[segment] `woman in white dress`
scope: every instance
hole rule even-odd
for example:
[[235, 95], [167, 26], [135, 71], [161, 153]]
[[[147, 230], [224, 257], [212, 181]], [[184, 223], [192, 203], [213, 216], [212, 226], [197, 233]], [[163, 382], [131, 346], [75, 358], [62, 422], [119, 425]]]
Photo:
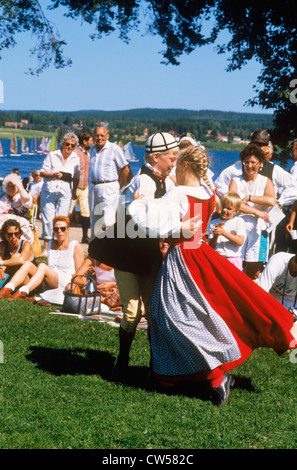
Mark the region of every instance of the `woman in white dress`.
[[[84, 257], [84, 253], [83, 249], [78, 242], [69, 240], [69, 218], [64, 216], [58, 216], [53, 219], [53, 229], [56, 238], [52, 239], [49, 243], [48, 264], [40, 263], [37, 268], [32, 262], [28, 261], [19, 269], [5, 287], [0, 290], [0, 298], [4, 297], [16, 300], [26, 298], [28, 294], [39, 286], [45, 281], [49, 289], [64, 288], [70, 281], [72, 276], [78, 268], [83, 263]], [[29, 282], [23, 285], [28, 275], [30, 278]], [[15, 291], [18, 286], [22, 286], [19, 290]]]
[[270, 179], [259, 174], [258, 172], [261, 165], [266, 159], [264, 152], [256, 145], [250, 144], [239, 154], [243, 165], [243, 174], [231, 180], [229, 191], [238, 193], [242, 200], [240, 212], [244, 218], [246, 226], [247, 239], [245, 247], [244, 260], [246, 263], [245, 273], [253, 280], [257, 279], [263, 267], [263, 263], [267, 262], [268, 257], [269, 239], [269, 235], [266, 230], [266, 222], [269, 222], [269, 217], [268, 210], [276, 204], [276, 198], [273, 184]]

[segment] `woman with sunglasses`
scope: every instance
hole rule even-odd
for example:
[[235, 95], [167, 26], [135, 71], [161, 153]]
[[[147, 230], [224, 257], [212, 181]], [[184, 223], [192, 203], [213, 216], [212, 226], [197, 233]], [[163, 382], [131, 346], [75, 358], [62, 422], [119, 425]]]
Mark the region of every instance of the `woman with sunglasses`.
[[[82, 264], [84, 260], [84, 250], [76, 240], [69, 241], [69, 218], [64, 216], [58, 216], [53, 219], [53, 225], [54, 237], [49, 243], [48, 264], [41, 263], [37, 266], [29, 261], [25, 262], [6, 285], [0, 291], [0, 298], [25, 299], [29, 293], [37, 288], [44, 282], [47, 284], [48, 289], [52, 289], [59, 288], [64, 289], [66, 285], [70, 282], [73, 275]], [[29, 282], [25, 281], [29, 277]], [[19, 290], [15, 289], [20, 286]]]
[[11, 277], [26, 261], [32, 262], [34, 259], [34, 252], [31, 244], [22, 237], [23, 233], [19, 222], [13, 219], [8, 219], [3, 223], [0, 233], [0, 281], [8, 279], [7, 275]]
[[44, 183], [41, 191], [40, 200], [40, 206], [42, 225], [42, 233], [41, 237], [45, 243], [43, 255], [47, 257], [47, 242], [51, 239], [52, 231], [52, 221], [54, 217], [59, 215], [68, 216], [73, 192], [76, 188], [79, 180], [80, 162], [78, 155], [74, 151], [78, 143], [78, 137], [73, 133], [66, 133], [61, 140], [61, 149], [49, 152], [44, 161], [41, 169], [40, 174], [44, 179]]

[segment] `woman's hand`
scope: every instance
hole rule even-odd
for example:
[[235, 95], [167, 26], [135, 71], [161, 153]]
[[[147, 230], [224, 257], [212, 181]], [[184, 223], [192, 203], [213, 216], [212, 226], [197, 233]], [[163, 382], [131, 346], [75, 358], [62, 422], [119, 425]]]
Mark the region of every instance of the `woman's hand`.
[[186, 238], [190, 238], [198, 231], [202, 224], [202, 222], [200, 214], [199, 214], [194, 217], [184, 222], [182, 222], [181, 229], [182, 235]]
[[269, 223], [270, 222], [269, 215], [266, 211], [258, 211], [257, 217], [258, 217], [264, 220], [264, 221]]
[[116, 283], [114, 282], [104, 282], [106, 283], [98, 284], [97, 286], [97, 290], [99, 291], [106, 292], [111, 289], [115, 287], [116, 287]]
[[286, 229], [290, 234], [293, 228], [293, 224], [290, 224], [290, 223], [286, 225]]
[[1, 281], [5, 279], [5, 272], [1, 267], [0, 269], [0, 279]]

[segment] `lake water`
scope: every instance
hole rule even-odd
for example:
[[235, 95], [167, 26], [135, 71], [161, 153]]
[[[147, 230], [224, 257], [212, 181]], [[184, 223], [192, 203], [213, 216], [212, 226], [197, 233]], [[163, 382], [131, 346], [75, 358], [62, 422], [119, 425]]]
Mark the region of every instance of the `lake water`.
[[[30, 173], [35, 169], [40, 169], [43, 161], [46, 155], [45, 154], [41, 154], [14, 156], [10, 156], [10, 140], [2, 139], [1, 142], [4, 156], [0, 158], [0, 177], [3, 177], [15, 168], [19, 169], [21, 177], [29, 177]], [[239, 152], [235, 151], [220, 151], [210, 150], [208, 152], [210, 159], [210, 168], [214, 174], [214, 179], [218, 176], [223, 169], [231, 165], [239, 159]], [[135, 175], [144, 162], [144, 147], [138, 147], [134, 146], [133, 148], [135, 155], [137, 161], [133, 162], [134, 161], [129, 162], [133, 175]], [[18, 152], [21, 153], [21, 144], [19, 140], [18, 145]], [[38, 142], [39, 147], [40, 142]]]

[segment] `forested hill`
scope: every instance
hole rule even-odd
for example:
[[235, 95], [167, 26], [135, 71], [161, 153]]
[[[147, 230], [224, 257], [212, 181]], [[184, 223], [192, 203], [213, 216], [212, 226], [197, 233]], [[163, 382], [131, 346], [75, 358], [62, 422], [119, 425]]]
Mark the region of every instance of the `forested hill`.
[[231, 140], [234, 136], [238, 136], [242, 139], [248, 139], [253, 131], [257, 129], [270, 129], [272, 125], [273, 114], [227, 112], [212, 110], [162, 109], [147, 108], [113, 111], [95, 110], [59, 111], [60, 112], [35, 110], [21, 111], [0, 111], [0, 127], [4, 127], [6, 122], [20, 122], [25, 120], [27, 128], [46, 131], [57, 129], [80, 127], [91, 129], [103, 122], [107, 122], [112, 133], [119, 137], [123, 135], [141, 136], [145, 132], [152, 133], [159, 130], [171, 130], [180, 134], [184, 132], [191, 132], [198, 140], [203, 140], [210, 135], [214, 138], [219, 135], [226, 136]]
[[[142, 121], [167, 120], [204, 120], [233, 121], [257, 122], [271, 125], [272, 121], [272, 114], [256, 113], [241, 113], [230, 111], [226, 112], [217, 110], [198, 110], [176, 109], [139, 108], [139, 109], [109, 111], [99, 110], [80, 110], [69, 112], [57, 112], [57, 114], [62, 115], [66, 114], [84, 119], [85, 118], [114, 119], [133, 119]], [[43, 113], [54, 113], [49, 111], [42, 112]], [[34, 111], [34, 113], [40, 113], [40, 111]]]

